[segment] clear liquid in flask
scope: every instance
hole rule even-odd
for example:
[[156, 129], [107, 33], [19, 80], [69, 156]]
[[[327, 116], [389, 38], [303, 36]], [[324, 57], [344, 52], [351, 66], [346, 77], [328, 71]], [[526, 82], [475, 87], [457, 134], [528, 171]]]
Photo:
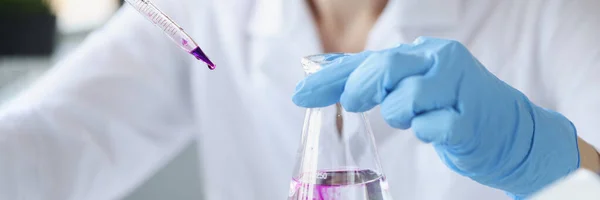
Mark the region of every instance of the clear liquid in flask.
[[319, 172], [315, 175], [316, 179], [313, 181], [302, 181], [301, 178], [294, 178], [290, 185], [290, 189], [289, 200], [390, 200], [387, 183], [385, 177], [371, 170], [345, 170], [341, 171], [325, 171]]

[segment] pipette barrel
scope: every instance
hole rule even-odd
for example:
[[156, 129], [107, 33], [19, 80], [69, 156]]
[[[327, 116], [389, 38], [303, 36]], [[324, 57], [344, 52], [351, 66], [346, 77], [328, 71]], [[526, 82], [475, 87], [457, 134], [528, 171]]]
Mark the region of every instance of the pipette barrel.
[[129, 4], [137, 10], [137, 11], [163, 31], [167, 36], [181, 48], [194, 56], [198, 59], [206, 63], [211, 70], [215, 70], [215, 65], [206, 55], [189, 35], [178, 25], [165, 14], [157, 7], [153, 3], [148, 0], [126, 0]]

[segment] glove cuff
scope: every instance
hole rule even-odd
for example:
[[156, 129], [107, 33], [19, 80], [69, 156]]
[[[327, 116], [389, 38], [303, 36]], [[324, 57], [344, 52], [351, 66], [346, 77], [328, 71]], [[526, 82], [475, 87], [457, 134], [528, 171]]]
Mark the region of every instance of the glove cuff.
[[511, 185], [505, 191], [512, 193], [516, 199], [524, 198], [541, 189], [551, 183], [569, 174], [579, 168], [580, 164], [580, 160], [576, 129], [572, 122], [562, 115], [554, 111], [548, 110], [530, 103], [530, 110], [533, 127], [533, 134], [530, 149], [521, 166], [518, 166], [515, 170], [505, 177], [503, 182], [505, 181]]

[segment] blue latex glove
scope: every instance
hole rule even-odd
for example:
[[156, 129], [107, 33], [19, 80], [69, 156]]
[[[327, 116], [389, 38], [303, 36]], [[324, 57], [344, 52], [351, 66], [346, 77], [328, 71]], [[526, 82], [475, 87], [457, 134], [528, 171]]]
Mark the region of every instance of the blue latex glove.
[[449, 168], [480, 183], [506, 191], [516, 198], [523, 198], [575, 170], [579, 167], [579, 153], [577, 143], [576, 130], [570, 121], [558, 113], [534, 105], [525, 95], [497, 78], [478, 62], [462, 44], [455, 41], [421, 37], [412, 44], [406, 44], [390, 49], [374, 52], [367, 52], [335, 59], [332, 63], [326, 64], [321, 71], [307, 77], [298, 84], [292, 100], [300, 107], [321, 107], [330, 105], [339, 101], [348, 112], [365, 112], [380, 104], [382, 114], [387, 123], [393, 127], [403, 129], [412, 128], [417, 137], [424, 142], [433, 144], [439, 156]]

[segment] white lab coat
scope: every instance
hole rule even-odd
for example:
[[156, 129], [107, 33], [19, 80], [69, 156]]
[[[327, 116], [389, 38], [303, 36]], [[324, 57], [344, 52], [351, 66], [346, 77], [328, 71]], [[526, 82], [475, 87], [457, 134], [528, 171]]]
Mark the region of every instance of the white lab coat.
[[[315, 28], [304, 0], [163, 0], [155, 2], [192, 35], [217, 65], [216, 71], [209, 71], [205, 65], [180, 50], [159, 31], [132, 9], [123, 10], [107, 25], [95, 33], [74, 53], [53, 69], [31, 89], [3, 108], [0, 114], [0, 200], [41, 199], [60, 200], [115, 199], [123, 197], [155, 172], [192, 140], [198, 141], [203, 189], [207, 200], [265, 200], [286, 199], [299, 142], [304, 110], [295, 106], [290, 99], [296, 84], [304, 75], [299, 62], [301, 56], [322, 52]], [[369, 36], [367, 49], [378, 49], [391, 47], [400, 42], [409, 42], [421, 35], [451, 38], [461, 41], [497, 76], [524, 92], [536, 103], [563, 113], [575, 123], [581, 136], [596, 146], [600, 146], [600, 73], [600, 2], [593, 0], [483, 0], [391, 0]], [[408, 131], [395, 130], [387, 126], [376, 109], [368, 113], [375, 133], [384, 171], [388, 177], [393, 198], [401, 200], [481, 200], [495, 200], [508, 199], [503, 192], [483, 186], [450, 171], [443, 165], [430, 145], [421, 143]]]

